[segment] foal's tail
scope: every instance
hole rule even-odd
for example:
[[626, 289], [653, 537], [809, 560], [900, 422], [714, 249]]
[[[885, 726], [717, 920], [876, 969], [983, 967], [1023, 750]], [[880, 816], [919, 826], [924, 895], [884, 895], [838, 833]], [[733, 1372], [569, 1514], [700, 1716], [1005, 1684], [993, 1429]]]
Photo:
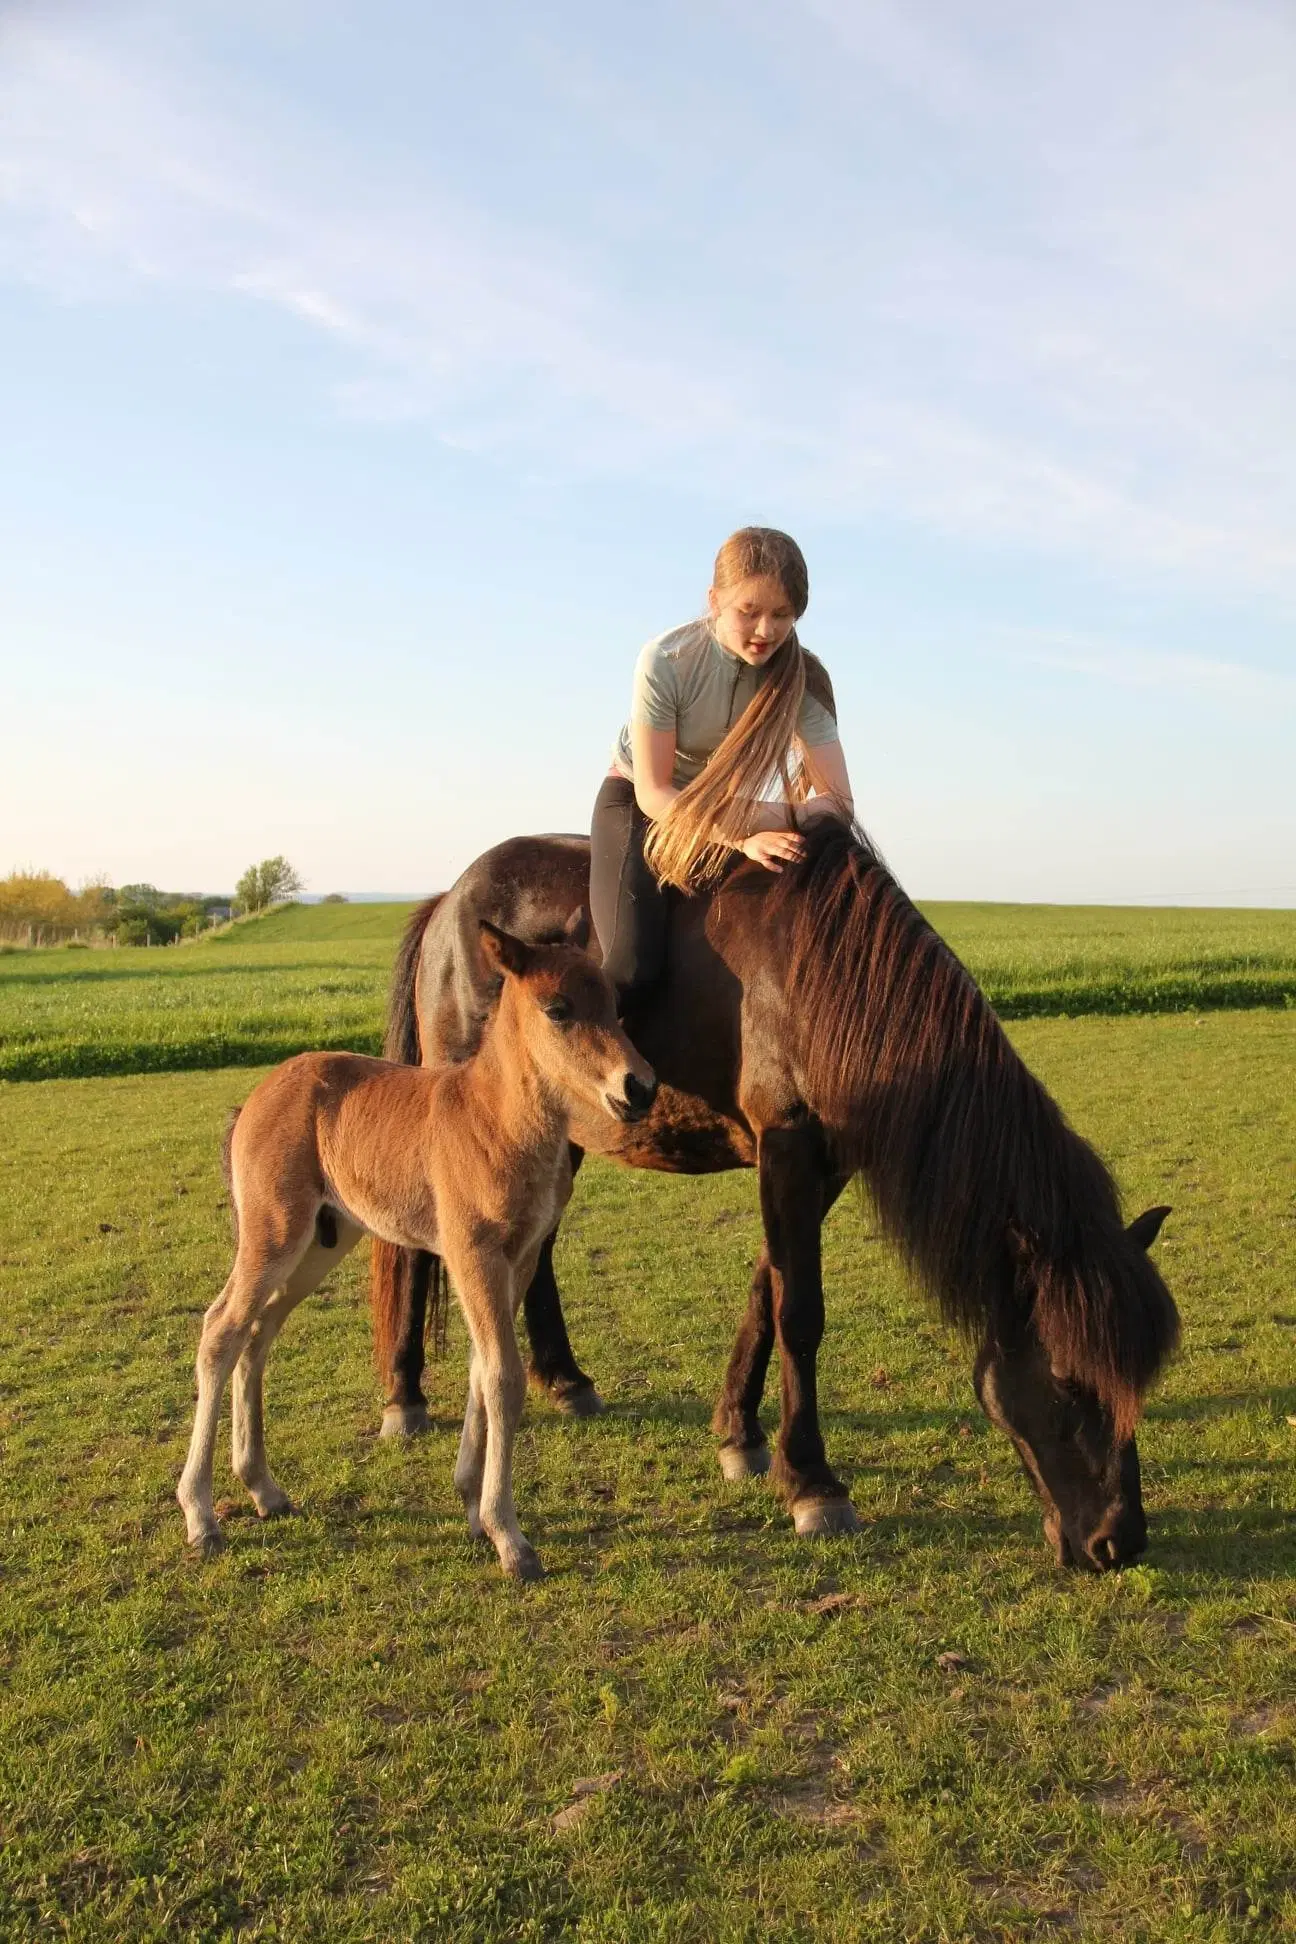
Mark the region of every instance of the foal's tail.
[[[422, 1252], [404, 1249], [374, 1238], [371, 1249], [370, 1299], [375, 1362], [383, 1382], [390, 1382], [395, 1357], [412, 1303], [427, 1306], [429, 1294], [435, 1323], [434, 1342], [438, 1350], [444, 1347], [446, 1296], [440, 1259]], [[423, 1060], [416, 1002], [418, 965], [427, 926], [445, 894], [441, 892], [418, 906], [408, 921], [393, 968], [384, 1051], [386, 1059], [416, 1066]]]

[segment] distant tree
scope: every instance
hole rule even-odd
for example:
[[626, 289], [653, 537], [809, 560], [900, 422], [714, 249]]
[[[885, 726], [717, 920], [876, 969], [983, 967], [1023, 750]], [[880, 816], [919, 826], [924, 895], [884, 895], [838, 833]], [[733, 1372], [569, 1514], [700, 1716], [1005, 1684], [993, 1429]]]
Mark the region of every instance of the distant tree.
[[344, 894], [334, 892], [326, 895], [321, 899], [321, 903], [326, 904], [344, 904], [349, 902]]
[[47, 872], [29, 871], [13, 871], [0, 884], [0, 920], [18, 939], [26, 935], [29, 942], [39, 942], [46, 929], [72, 924], [71, 911], [72, 897], [65, 883]]
[[30, 944], [52, 943], [85, 932], [103, 929], [109, 922], [105, 887], [93, 881], [74, 894], [63, 880], [45, 872], [15, 871], [0, 880], [0, 935]]
[[[127, 887], [119, 894], [114, 921], [115, 937], [119, 945], [163, 945], [172, 943], [181, 933], [187, 908], [182, 905], [179, 913], [169, 907], [175, 900], [170, 900], [150, 887]], [[153, 893], [151, 900], [132, 895], [141, 889]]]
[[228, 916], [228, 899], [209, 895], [165, 892], [148, 883], [130, 884], [118, 891], [98, 880], [89, 880], [73, 893], [62, 880], [47, 873], [26, 871], [0, 878], [0, 936], [36, 946], [111, 934], [119, 944], [164, 944], [207, 928], [214, 907]]
[[75, 900], [79, 928], [90, 930], [111, 930], [114, 921], [117, 897], [115, 890], [100, 879], [92, 879], [85, 882], [76, 895]]
[[249, 867], [240, 878], [235, 888], [235, 903], [245, 914], [263, 911], [272, 904], [286, 901], [297, 895], [304, 888], [300, 876], [281, 854]]

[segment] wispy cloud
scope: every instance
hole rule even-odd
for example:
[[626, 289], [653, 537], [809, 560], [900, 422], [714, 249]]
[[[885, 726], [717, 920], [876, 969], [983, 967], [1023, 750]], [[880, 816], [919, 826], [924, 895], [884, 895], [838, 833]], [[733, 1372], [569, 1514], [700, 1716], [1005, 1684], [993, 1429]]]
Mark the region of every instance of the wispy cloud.
[[[1079, 13], [878, 0], [808, 0], [800, 11], [752, 0], [743, 17], [770, 53], [752, 102], [718, 91], [700, 132], [697, 95], [626, 59], [602, 72], [575, 13], [547, 15], [545, 58], [532, 66], [559, 104], [567, 86], [594, 171], [622, 181], [640, 227], [626, 240], [558, 205], [540, 222], [480, 180], [471, 195], [425, 167], [417, 177], [298, 99], [241, 82], [183, 37], [170, 10], [144, 7], [109, 32], [101, 15], [19, 14], [0, 32], [0, 193], [8, 210], [0, 268], [81, 300], [154, 284], [277, 307], [337, 347], [337, 402], [347, 412], [425, 418], [444, 440], [550, 473], [648, 474], [733, 490], [755, 479], [828, 518], [879, 511], [986, 542], [1088, 553], [1247, 587], [1296, 593], [1296, 419], [1288, 351], [1296, 325], [1296, 268], [1285, 245], [1288, 185], [1296, 175], [1296, 22], [1252, 0], [1166, 0], [1132, 15], [1105, 0]], [[650, 219], [640, 208], [651, 168], [661, 171]], [[382, 8], [396, 51], [404, 16]]]
[[1110, 687], [1199, 697], [1208, 702], [1234, 704], [1248, 710], [1261, 706], [1270, 710], [1296, 708], [1296, 674], [1229, 660], [1125, 644], [1050, 631], [1034, 631], [1028, 635], [1007, 635], [1012, 657], [1023, 664], [1056, 669], [1101, 682]]

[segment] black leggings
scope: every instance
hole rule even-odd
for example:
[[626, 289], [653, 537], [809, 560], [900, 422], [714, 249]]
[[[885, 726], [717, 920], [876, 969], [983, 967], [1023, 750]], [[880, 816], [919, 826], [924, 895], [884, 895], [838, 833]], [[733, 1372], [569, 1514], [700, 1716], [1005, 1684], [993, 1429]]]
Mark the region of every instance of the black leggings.
[[593, 922], [603, 954], [604, 967], [620, 995], [651, 985], [660, 975], [664, 965], [667, 909], [666, 894], [643, 857], [644, 842], [650, 824], [636, 803], [633, 784], [615, 773], [606, 777], [599, 791], [592, 815], [590, 896]]

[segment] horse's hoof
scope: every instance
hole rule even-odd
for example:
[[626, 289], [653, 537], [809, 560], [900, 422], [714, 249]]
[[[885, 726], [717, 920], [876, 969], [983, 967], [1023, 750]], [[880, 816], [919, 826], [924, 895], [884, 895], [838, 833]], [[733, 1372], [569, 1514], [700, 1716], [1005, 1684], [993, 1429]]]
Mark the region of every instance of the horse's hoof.
[[768, 1445], [741, 1446], [723, 1443], [718, 1449], [717, 1456], [720, 1468], [726, 1480], [735, 1481], [768, 1474], [771, 1464], [771, 1457]]
[[388, 1404], [384, 1411], [379, 1434], [381, 1438], [411, 1437], [429, 1432], [432, 1426], [425, 1404], [408, 1405]]
[[605, 1405], [594, 1385], [590, 1384], [550, 1393], [552, 1404], [560, 1412], [580, 1418], [593, 1417], [604, 1413]]
[[849, 1498], [837, 1498], [801, 1501], [791, 1509], [797, 1536], [807, 1537], [851, 1534], [862, 1530], [862, 1523]]
[[226, 1542], [222, 1532], [217, 1529], [199, 1535], [189, 1543], [190, 1554], [196, 1560], [203, 1563], [213, 1560], [224, 1550]]
[[538, 1555], [532, 1547], [526, 1545], [507, 1561], [501, 1561], [503, 1569], [508, 1576], [524, 1583], [531, 1583], [544, 1578], [544, 1569]]

